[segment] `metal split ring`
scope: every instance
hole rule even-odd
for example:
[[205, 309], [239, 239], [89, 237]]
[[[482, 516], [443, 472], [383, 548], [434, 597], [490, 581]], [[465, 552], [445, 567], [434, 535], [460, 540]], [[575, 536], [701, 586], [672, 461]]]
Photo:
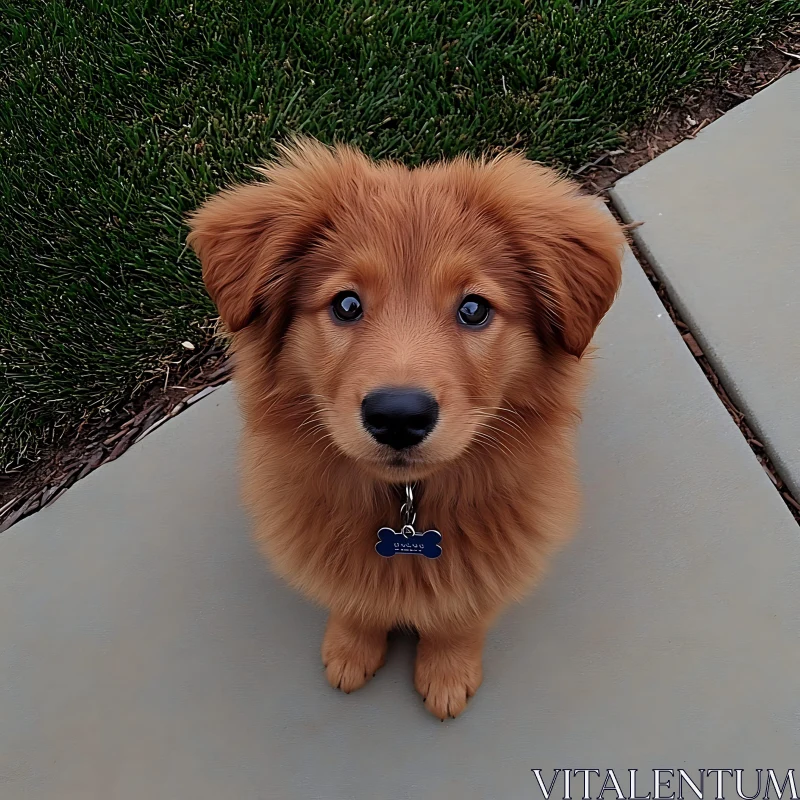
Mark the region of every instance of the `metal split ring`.
[[413, 532], [413, 527], [416, 521], [416, 512], [414, 508], [414, 501], [413, 488], [411, 484], [405, 484], [405, 501], [401, 507], [401, 516], [403, 523], [403, 528], [411, 528]]

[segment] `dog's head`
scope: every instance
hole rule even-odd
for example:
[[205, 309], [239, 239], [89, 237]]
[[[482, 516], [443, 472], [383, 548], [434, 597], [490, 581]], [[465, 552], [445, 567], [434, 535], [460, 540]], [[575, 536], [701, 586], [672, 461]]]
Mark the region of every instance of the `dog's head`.
[[609, 214], [552, 172], [517, 155], [486, 161], [465, 159], [409, 170], [398, 164], [373, 162], [349, 147], [328, 148], [308, 140], [285, 150], [280, 160], [263, 168], [264, 182], [241, 186], [212, 197], [191, 219], [190, 242], [201, 259], [205, 283], [228, 330], [257, 348], [260, 369], [301, 404], [312, 401], [319, 424], [340, 451], [389, 481], [415, 479], [460, 456], [469, 446], [492, 438], [490, 421], [500, 410], [533, 406], [546, 398], [553, 374], [581, 358], [619, 286], [622, 233]]

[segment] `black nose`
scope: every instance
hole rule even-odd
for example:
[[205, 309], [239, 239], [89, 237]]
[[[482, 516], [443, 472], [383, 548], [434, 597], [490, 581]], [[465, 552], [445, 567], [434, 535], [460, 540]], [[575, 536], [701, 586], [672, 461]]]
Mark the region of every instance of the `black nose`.
[[382, 388], [369, 393], [362, 402], [362, 419], [365, 428], [378, 442], [399, 450], [411, 447], [422, 441], [435, 427], [438, 417], [438, 405], [435, 399], [425, 391], [416, 389], [394, 388]]

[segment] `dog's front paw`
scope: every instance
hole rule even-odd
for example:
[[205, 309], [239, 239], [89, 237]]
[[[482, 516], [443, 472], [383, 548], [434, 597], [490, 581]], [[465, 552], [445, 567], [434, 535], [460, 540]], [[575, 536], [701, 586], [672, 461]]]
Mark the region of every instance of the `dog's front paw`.
[[360, 688], [369, 680], [384, 663], [387, 646], [387, 632], [366, 630], [332, 613], [329, 618], [322, 647], [322, 659], [327, 679], [332, 686], [348, 693]]
[[465, 647], [460, 644], [454, 646], [448, 643], [439, 643], [427, 641], [422, 637], [418, 646], [415, 670], [415, 687], [422, 696], [426, 708], [441, 721], [449, 717], [454, 718], [465, 710], [468, 699], [474, 695], [482, 681], [482, 665], [480, 644], [476, 647]]

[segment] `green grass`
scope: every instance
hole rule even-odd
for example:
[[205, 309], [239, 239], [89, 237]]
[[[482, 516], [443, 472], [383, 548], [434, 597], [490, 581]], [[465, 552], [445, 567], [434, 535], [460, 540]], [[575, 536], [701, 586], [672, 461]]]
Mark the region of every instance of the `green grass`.
[[579, 165], [671, 96], [719, 71], [800, 9], [800, 0], [661, 0], [436, 2], [379, 0], [269, 2], [224, 0], [99, 2], [0, 0], [0, 462], [8, 467], [34, 458], [44, 442], [70, 431], [87, 414], [105, 414], [149, 379], [162, 379], [164, 361], [182, 353], [181, 341], [206, 342], [213, 310], [201, 287], [198, 264], [184, 246], [183, 216], [215, 188], [248, 174], [246, 167], [271, 154], [274, 142], [296, 132], [357, 143], [374, 156], [391, 155], [412, 164], [443, 155], [517, 145], [539, 160], [567, 166]]

